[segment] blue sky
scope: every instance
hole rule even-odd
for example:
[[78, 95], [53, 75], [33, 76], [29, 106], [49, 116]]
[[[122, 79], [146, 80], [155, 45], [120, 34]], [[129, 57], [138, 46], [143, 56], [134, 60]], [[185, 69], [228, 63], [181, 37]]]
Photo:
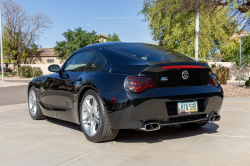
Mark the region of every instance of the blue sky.
[[36, 43], [45, 48], [52, 48], [56, 45], [56, 41], [60, 41], [64, 40], [62, 33], [69, 29], [73, 30], [74, 28], [81, 27], [85, 30], [90, 31], [94, 30], [99, 34], [117, 33], [122, 41], [127, 42], [136, 42], [153, 43], [152, 38], [150, 32], [146, 23], [142, 21], [143, 17], [142, 15], [138, 15], [138, 13], [142, 8], [142, 4], [137, 0], [12, 0], [25, 8], [30, 14], [36, 13], [36, 11], [40, 10], [44, 13], [50, 15], [52, 20], [53, 24], [51, 29], [47, 30], [41, 35], [40, 40]]

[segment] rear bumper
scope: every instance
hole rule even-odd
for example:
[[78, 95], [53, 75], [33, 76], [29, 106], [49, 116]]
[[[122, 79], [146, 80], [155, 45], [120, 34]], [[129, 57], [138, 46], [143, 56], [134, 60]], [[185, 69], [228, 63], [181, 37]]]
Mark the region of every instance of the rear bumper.
[[[109, 118], [110, 123], [112, 128], [117, 129], [132, 129], [141, 128], [144, 121], [151, 120], [156, 120], [163, 124], [167, 125], [185, 123], [189, 121], [208, 121], [207, 114], [219, 114], [222, 105], [223, 99], [223, 91], [221, 87], [217, 88], [209, 85], [207, 86], [189, 87], [167, 88], [162, 88], [148, 89], [144, 92], [139, 94], [132, 93], [127, 89], [114, 91], [102, 92], [101, 93], [103, 97]], [[177, 114], [177, 102], [182, 101], [194, 101], [198, 101], [198, 113], [189, 115], [181, 115], [181, 116]], [[113, 104], [109, 101], [111, 97], [116, 97], [117, 101]]]

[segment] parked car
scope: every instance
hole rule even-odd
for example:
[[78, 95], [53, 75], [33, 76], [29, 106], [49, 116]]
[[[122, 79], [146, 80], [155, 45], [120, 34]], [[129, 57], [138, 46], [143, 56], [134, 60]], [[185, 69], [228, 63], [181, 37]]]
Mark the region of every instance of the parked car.
[[166, 49], [162, 47], [148, 44], [139, 43], [108, 42], [86, 46], [74, 52], [66, 61], [61, 68], [56, 64], [49, 66], [49, 70], [55, 73], [48, 75], [34, 78], [28, 85], [28, 104], [31, 117], [35, 120], [51, 117], [72, 122], [80, 125], [84, 134], [89, 141], [98, 142], [113, 140], [117, 136], [119, 129], [136, 129], [150, 131], [159, 130], [162, 126], [167, 125], [179, 124], [183, 127], [199, 127], [211, 122], [220, 120], [220, 111], [223, 99], [223, 90], [217, 79], [206, 62], [197, 62], [179, 53]]

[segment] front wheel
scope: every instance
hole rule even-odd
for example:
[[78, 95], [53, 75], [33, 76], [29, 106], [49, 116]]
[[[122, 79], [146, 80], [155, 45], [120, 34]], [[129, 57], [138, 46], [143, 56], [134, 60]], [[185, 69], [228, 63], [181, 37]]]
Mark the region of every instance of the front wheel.
[[82, 99], [80, 107], [80, 122], [82, 130], [88, 140], [92, 142], [100, 142], [113, 140], [117, 135], [119, 131], [118, 129], [111, 129], [106, 112], [101, 99], [97, 93], [93, 90], [90, 90], [86, 91]]
[[35, 89], [32, 87], [31, 87], [28, 94], [28, 104], [29, 112], [33, 120], [47, 119], [46, 118], [46, 116], [44, 116], [39, 106], [37, 98], [35, 93]]

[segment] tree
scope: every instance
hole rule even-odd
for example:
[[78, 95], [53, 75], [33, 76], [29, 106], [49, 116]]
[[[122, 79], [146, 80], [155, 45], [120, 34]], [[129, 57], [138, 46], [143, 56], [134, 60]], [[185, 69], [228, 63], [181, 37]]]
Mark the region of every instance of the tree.
[[108, 38], [106, 40], [107, 42], [118, 41], [120, 42], [120, 37], [119, 39], [118, 34], [114, 33], [112, 34], [114, 35], [108, 34]]
[[[192, 11], [188, 11], [181, 13], [177, 14], [173, 13], [180, 7], [181, 0], [172, 1], [171, 7], [172, 11], [170, 9], [166, 10], [168, 4], [166, 0], [154, 2], [149, 3], [148, 1], [144, 3], [144, 8], [139, 12], [145, 16], [145, 21], [148, 21], [150, 30], [153, 37], [153, 40], [157, 41], [161, 45], [169, 49], [177, 51], [190, 57], [190, 58], [194, 58], [195, 52], [195, 38], [196, 34], [195, 29], [196, 22], [195, 21], [195, 17], [196, 13]], [[209, 17], [203, 13], [208, 11], [201, 10], [200, 20], [199, 47], [199, 59], [206, 59], [214, 53], [224, 45], [229, 39], [233, 34], [234, 30], [237, 25], [235, 21], [229, 19], [228, 10], [227, 8], [221, 8], [223, 7], [215, 9], [217, 12]]]
[[[232, 38], [226, 47], [221, 50], [221, 52], [224, 58], [223, 57], [223, 61], [236, 62], [236, 63], [239, 67], [240, 55], [240, 45], [239, 38]], [[247, 36], [242, 38], [241, 59], [241, 65], [245, 67], [249, 67], [250, 61], [250, 36]]]
[[32, 53], [37, 53], [37, 49], [38, 47], [35, 43], [36, 40], [38, 40], [43, 31], [50, 28], [52, 23], [49, 16], [39, 11], [35, 15], [31, 15], [20, 5], [15, 3], [11, 0], [7, 0], [3, 2], [3, 6], [4, 30], [3, 44], [4, 46], [4, 54], [7, 58], [13, 60], [15, 63], [15, 67], [17, 71], [21, 60], [27, 56]]
[[[18, 65], [21, 59], [25, 59], [30, 53], [38, 54], [37, 47], [38, 49], [38, 45], [35, 44], [34, 41], [31, 42], [28, 47], [24, 45], [21, 46], [22, 43], [19, 41], [22, 40], [20, 36], [16, 32], [16, 37], [12, 38], [13, 40], [10, 39], [9, 34], [11, 33], [8, 27], [4, 27], [3, 38], [3, 48], [4, 58], [7, 63], [10, 63], [11, 61], [17, 63]], [[18, 47], [21, 50], [17, 50]], [[19, 54], [21, 55], [18, 55]]]
[[72, 53], [78, 49], [79, 49], [88, 45], [94, 44], [99, 42], [100, 37], [96, 35], [96, 31], [88, 32], [86, 30], [82, 30], [82, 29], [83, 28], [79, 27], [74, 30], [69, 30], [66, 32], [65, 32], [62, 34], [66, 40], [60, 42], [56, 42], [56, 46], [54, 48], [55, 54], [59, 55], [58, 56], [58, 59], [63, 60], [67, 59]]
[[228, 9], [230, 13], [230, 17], [235, 20], [237, 20], [238, 25], [241, 25], [241, 29], [245, 29], [249, 28], [250, 20], [250, 16], [249, 18], [250, 12], [250, 0], [142, 0], [146, 3], [150, 4], [154, 3], [158, 3], [159, 4], [164, 3], [164, 6], [162, 6], [162, 10], [163, 9], [168, 13], [170, 13], [176, 16], [180, 15], [194, 13], [190, 15], [195, 18], [196, 13], [201, 10], [204, 12], [199, 14], [204, 15], [208, 16], [208, 17], [217, 13], [218, 9], [220, 10], [224, 8]]

